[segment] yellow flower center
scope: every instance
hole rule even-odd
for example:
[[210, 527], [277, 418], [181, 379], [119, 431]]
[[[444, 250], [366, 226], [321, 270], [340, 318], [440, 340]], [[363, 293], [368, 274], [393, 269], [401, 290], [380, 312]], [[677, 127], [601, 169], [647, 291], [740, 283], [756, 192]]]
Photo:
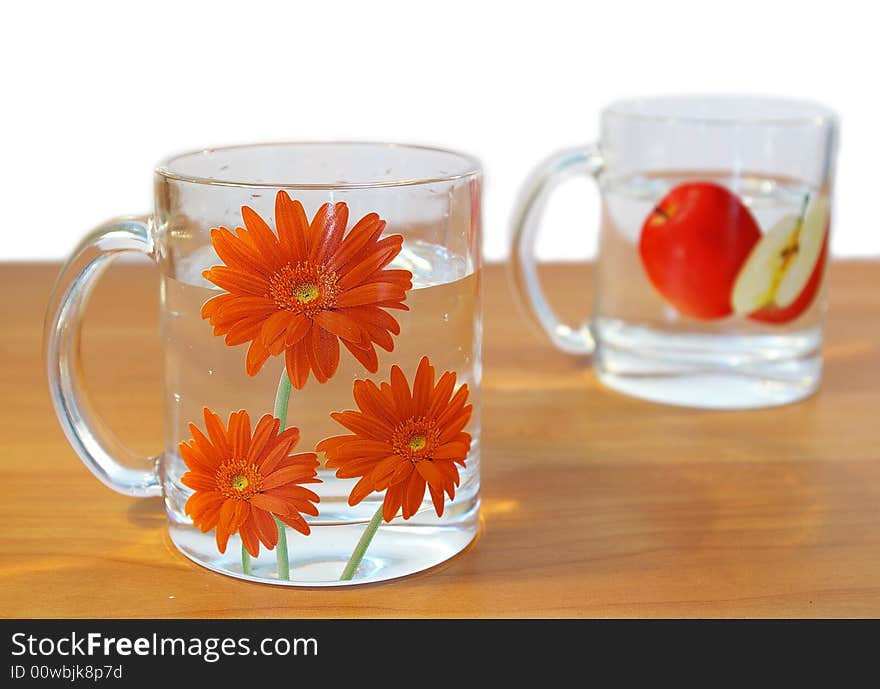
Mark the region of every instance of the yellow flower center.
[[396, 455], [415, 461], [431, 459], [431, 454], [439, 445], [440, 432], [435, 423], [419, 416], [400, 423], [395, 429], [391, 438], [391, 444]]
[[320, 293], [317, 285], [313, 283], [302, 283], [295, 286], [292, 291], [292, 296], [298, 300], [302, 304], [307, 304], [317, 299]]
[[240, 500], [250, 500], [252, 496], [262, 491], [262, 476], [255, 464], [249, 464], [244, 460], [232, 458], [219, 466], [215, 474], [217, 490], [227, 498], [232, 498]]
[[294, 264], [288, 263], [269, 277], [269, 289], [266, 296], [273, 300], [277, 308], [290, 311], [313, 319], [321, 311], [333, 308], [340, 293], [337, 274], [323, 264], [313, 265], [309, 260]]
[[419, 451], [424, 449], [427, 443], [426, 435], [420, 434], [412, 435], [407, 442], [407, 446], [414, 451]]

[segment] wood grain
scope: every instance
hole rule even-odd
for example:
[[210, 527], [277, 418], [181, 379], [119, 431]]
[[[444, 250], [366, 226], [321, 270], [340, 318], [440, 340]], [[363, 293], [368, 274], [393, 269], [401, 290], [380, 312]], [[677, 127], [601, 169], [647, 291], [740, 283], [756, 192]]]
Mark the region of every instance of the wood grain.
[[[825, 381], [819, 395], [793, 406], [753, 412], [711, 412], [652, 405], [600, 388], [585, 361], [562, 354], [531, 333], [512, 302], [501, 267], [487, 269], [484, 388], [484, 525], [477, 545], [439, 569], [396, 582], [341, 590], [286, 590], [236, 581], [201, 569], [176, 552], [167, 537], [161, 501], [125, 499], [100, 485], [81, 465], [65, 441], [50, 408], [41, 361], [42, 313], [58, 266], [0, 264], [1, 377], [4, 400], [0, 437], [0, 549], [0, 616], [9, 617], [263, 617], [880, 616], [880, 429], [877, 392], [880, 375], [879, 262], [833, 264]], [[85, 358], [96, 403], [121, 438], [141, 452], [158, 452], [161, 442], [157, 276], [150, 266], [124, 265], [110, 269], [91, 302], [84, 340]], [[578, 265], [556, 269], [545, 277], [561, 311], [577, 313], [584, 307], [591, 271]]]

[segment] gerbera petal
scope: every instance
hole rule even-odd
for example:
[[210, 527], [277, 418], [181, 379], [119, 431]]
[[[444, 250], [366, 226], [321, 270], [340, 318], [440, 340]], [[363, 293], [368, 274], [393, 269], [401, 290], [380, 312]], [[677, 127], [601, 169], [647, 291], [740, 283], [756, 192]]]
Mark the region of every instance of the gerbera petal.
[[266, 491], [266, 493], [284, 500], [290, 503], [308, 503], [309, 501], [317, 503], [320, 502], [320, 497], [314, 492], [298, 484], [291, 483]]
[[260, 334], [260, 342], [267, 347], [287, 331], [292, 319], [297, 315], [287, 310], [277, 310], [266, 318], [262, 323]]
[[286, 369], [290, 380], [294, 388], [301, 389], [305, 386], [309, 375], [310, 369], [306, 346], [306, 342], [301, 340], [286, 350], [285, 359]]
[[391, 283], [395, 284], [404, 289], [408, 290], [412, 288], [412, 275], [411, 271], [403, 269], [383, 269], [378, 271], [364, 282], [372, 282], [377, 281]]
[[343, 444], [358, 437], [354, 435], [342, 435], [340, 436], [335, 436], [326, 438], [322, 440], [317, 444], [316, 449], [317, 452], [331, 452]]
[[447, 479], [445, 474], [439, 470], [433, 461], [429, 460], [415, 462], [415, 468], [430, 485], [442, 487], [446, 483]]
[[445, 503], [443, 489], [435, 487], [434, 485], [429, 483], [428, 486], [431, 497], [437, 516], [442, 517], [444, 510]]
[[218, 550], [222, 553], [225, 553], [229, 537], [234, 533], [237, 527], [235, 523], [236, 506], [240, 501], [232, 499], [225, 500], [220, 508], [219, 520], [217, 524], [215, 533]]
[[267, 280], [255, 274], [235, 269], [223, 265], [219, 265], [202, 272], [203, 277], [227, 292], [244, 294], [254, 296], [265, 296], [269, 286]]
[[310, 531], [310, 528], [307, 523], [302, 517], [302, 516], [296, 513], [292, 513], [284, 515], [276, 515], [279, 520], [299, 532], [305, 535], [309, 535]]
[[351, 288], [366, 281], [371, 276], [393, 260], [400, 252], [402, 244], [402, 236], [396, 235], [400, 240], [391, 246], [378, 250], [351, 267], [339, 280], [339, 285], [344, 289]]
[[461, 459], [465, 458], [470, 449], [468, 445], [452, 442], [440, 446], [433, 451], [431, 456], [436, 459]]
[[447, 460], [435, 460], [430, 463], [447, 479], [443, 483], [450, 484], [459, 485], [460, 479], [458, 469], [453, 461]]
[[253, 514], [261, 512], [258, 510], [251, 510], [249, 503], [243, 502], [242, 504], [246, 505], [249, 512], [248, 516], [241, 524], [239, 528], [239, 532], [243, 545], [249, 554], [254, 557], [258, 557], [260, 541], [259, 534], [253, 519]]
[[201, 308], [200, 313], [201, 318], [206, 319], [211, 319], [219, 310], [222, 306], [227, 305], [240, 298], [235, 295], [226, 293], [212, 297], [206, 301]]
[[252, 208], [242, 205], [241, 214], [250, 236], [257, 247], [264, 262], [268, 264], [273, 272], [284, 263], [278, 239], [266, 222]]
[[224, 458], [219, 449], [213, 445], [212, 441], [207, 437], [202, 432], [195, 424], [189, 422], [188, 426], [193, 438], [193, 445], [194, 449], [198, 449], [203, 457], [215, 468]]
[[181, 483], [194, 490], [199, 491], [217, 491], [217, 481], [215, 477], [200, 471], [187, 471], [181, 478]]
[[403, 515], [404, 519], [408, 519], [418, 512], [425, 495], [426, 481], [417, 471], [412, 472], [406, 485], [406, 491], [403, 506]]
[[226, 457], [230, 454], [231, 448], [228, 441], [226, 428], [218, 415], [206, 407], [204, 407], [203, 412], [206, 429], [213, 445], [222, 457]]
[[278, 544], [279, 536], [277, 525], [275, 521], [269, 513], [259, 509], [253, 509], [251, 512], [251, 520], [260, 540], [268, 549], [272, 550]]
[[194, 524], [199, 528], [202, 533], [206, 533], [215, 528], [219, 520], [221, 501], [217, 506], [207, 509], [200, 514], [200, 518], [198, 520], [194, 520]]
[[389, 480], [390, 485], [395, 485], [406, 481], [413, 472], [415, 470], [413, 462], [408, 461], [397, 464]]
[[287, 514], [289, 511], [287, 504], [284, 500], [264, 493], [256, 493], [251, 498], [251, 503], [256, 507], [263, 510], [277, 514]]
[[314, 473], [314, 469], [310, 466], [290, 465], [274, 471], [263, 479], [262, 488], [265, 491], [269, 491], [274, 488], [309, 477]]
[[310, 249], [309, 258], [312, 262], [317, 264], [322, 262], [337, 249], [342, 240], [348, 220], [348, 206], [343, 202], [332, 204], [323, 204], [314, 217], [310, 227]]
[[395, 285], [383, 283], [369, 283], [356, 286], [342, 293], [336, 300], [336, 307], [349, 307], [372, 304], [384, 301], [391, 301], [395, 302], [402, 301], [406, 296], [406, 291], [402, 288]]
[[455, 393], [447, 406], [436, 419], [439, 426], [444, 426], [459, 415], [463, 411], [468, 395], [468, 388], [467, 384], [463, 384]]
[[384, 300], [386, 301], [377, 302], [372, 306], [378, 307], [384, 309], [394, 309], [406, 311], [410, 311], [409, 306], [403, 303], [399, 300]]
[[[231, 299], [218, 305], [209, 318], [212, 324], [227, 329], [239, 321], [249, 319], [262, 320], [278, 308], [269, 297], [263, 297], [227, 294]], [[205, 310], [203, 306], [203, 318]], [[206, 305], [210, 303], [212, 299]]]
[[247, 457], [247, 461], [252, 464], [257, 464], [267, 445], [273, 436], [277, 434], [277, 431], [280, 426], [280, 421], [269, 414], [264, 414], [259, 420], [254, 430]]
[[370, 439], [357, 439], [337, 447], [334, 451], [334, 457], [344, 459], [355, 459], [372, 457], [377, 459], [388, 455], [391, 450], [391, 446], [389, 443]]
[[217, 465], [217, 461], [207, 458], [195, 444], [190, 444], [182, 441], [178, 446], [180, 455], [187, 467], [191, 470], [198, 470], [209, 474], [215, 470]]
[[444, 443], [453, 441], [461, 432], [470, 420], [473, 408], [472, 405], [466, 405], [455, 418], [446, 420], [439, 440]]
[[[369, 474], [372, 476], [372, 471], [379, 461], [376, 457], [370, 457], [368, 458], [350, 459], [340, 460], [332, 465], [328, 462], [327, 466], [331, 469], [333, 466], [340, 465], [335, 474], [337, 478], [352, 478], [365, 476]], [[381, 489], [377, 487], [377, 490]]]
[[229, 330], [225, 337], [225, 341], [228, 346], [236, 346], [257, 339], [262, 327], [262, 320], [258, 318], [248, 318], [236, 322]]
[[307, 350], [312, 370], [319, 382], [324, 383], [335, 374], [339, 361], [339, 339], [334, 335], [319, 327], [312, 327], [311, 346]]
[[259, 339], [254, 339], [249, 346], [246, 357], [246, 371], [250, 377], [256, 376], [270, 356], [270, 351], [261, 343]]
[[385, 229], [385, 222], [380, 220], [379, 216], [373, 212], [361, 218], [351, 229], [336, 252], [328, 258], [329, 265], [338, 272], [344, 272], [346, 266], [357, 258], [360, 252], [367, 246], [375, 232], [377, 237]]
[[375, 350], [371, 345], [367, 348], [360, 348], [355, 344], [346, 340], [342, 340], [342, 343], [351, 354], [361, 363], [367, 371], [374, 373], [378, 371], [378, 358]]
[[250, 443], [251, 429], [249, 415], [245, 410], [241, 410], [230, 415], [229, 430], [228, 434], [232, 445], [232, 454], [234, 458], [243, 458], [247, 456]]
[[362, 329], [354, 319], [343, 311], [337, 311], [325, 310], [318, 313], [314, 318], [314, 322], [322, 328], [330, 333], [346, 340], [357, 342], [362, 339]]
[[276, 443], [272, 448], [258, 464], [258, 466], [263, 475], [269, 475], [289, 453], [294, 443], [291, 438], [281, 440], [277, 440]]
[[367, 495], [371, 494], [374, 490], [372, 482], [368, 476], [364, 476], [352, 489], [348, 499], [348, 503], [350, 506], [354, 506], [361, 502]]
[[360, 409], [365, 413], [378, 418], [386, 423], [393, 428], [397, 425], [398, 421], [392, 405], [382, 394], [375, 384], [369, 380], [358, 380], [354, 383], [353, 390], [353, 394], [355, 401]]
[[390, 455], [375, 464], [370, 474], [371, 479], [376, 486], [377, 490], [382, 490], [388, 486], [397, 467], [402, 462], [409, 462], [409, 459], [396, 455]]
[[275, 209], [275, 218], [282, 252], [293, 264], [305, 260], [307, 255], [306, 235], [309, 227], [307, 218], [302, 205], [299, 201], [291, 200], [287, 193], [282, 190], [276, 194]]
[[210, 233], [212, 244], [220, 259], [228, 266], [246, 272], [255, 273], [267, 278], [272, 272], [261, 259], [260, 255], [225, 227], [211, 229]]
[[222, 494], [216, 491], [199, 491], [190, 496], [185, 505], [185, 513], [190, 516], [197, 525], [202, 522], [205, 514], [211, 512], [218, 510], [224, 501]]
[[382, 419], [366, 415], [361, 412], [354, 411], [332, 412], [331, 417], [342, 425], [358, 435], [377, 440], [387, 440], [395, 427]]
[[441, 376], [432, 393], [427, 413], [428, 418], [435, 418], [447, 405], [452, 394], [456, 380], [456, 373], [448, 371]]
[[348, 314], [358, 322], [363, 328], [364, 324], [369, 324], [383, 330], [389, 331], [395, 335], [400, 335], [400, 327], [398, 321], [392, 316], [385, 311], [375, 306], [360, 306], [341, 309], [341, 311]]
[[305, 336], [309, 334], [312, 324], [310, 319], [302, 315], [294, 314], [289, 324], [285, 337], [285, 347], [291, 347], [301, 341]]
[[278, 442], [287, 441], [291, 442], [291, 449], [299, 442], [300, 434], [298, 427], [290, 426], [281, 432], [277, 437]]
[[408, 383], [402, 371], [398, 365], [392, 365], [390, 373], [390, 385], [394, 400], [396, 410], [398, 417], [403, 419], [414, 416], [413, 400]]
[[386, 351], [391, 352], [394, 348], [394, 341], [389, 332], [385, 330], [368, 323], [362, 325], [364, 331], [369, 339]]
[[404, 495], [405, 488], [405, 484], [398, 484], [391, 486], [387, 489], [383, 504], [383, 518], [385, 522], [390, 522], [394, 519], [401, 507]]
[[424, 416], [427, 412], [431, 396], [434, 389], [434, 370], [426, 356], [421, 358], [415, 377], [413, 385], [412, 401], [413, 409], [412, 416]]

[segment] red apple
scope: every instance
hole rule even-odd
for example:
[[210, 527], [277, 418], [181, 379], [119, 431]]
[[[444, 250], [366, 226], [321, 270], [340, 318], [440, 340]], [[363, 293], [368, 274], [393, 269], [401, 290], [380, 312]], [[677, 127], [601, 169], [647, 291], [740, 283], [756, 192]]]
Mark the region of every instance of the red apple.
[[731, 292], [739, 271], [754, 246], [761, 239], [761, 230], [750, 212], [734, 194], [722, 186], [708, 182], [694, 182], [680, 185], [672, 189], [656, 206], [643, 225], [640, 238], [639, 251], [648, 277], [659, 293], [682, 314], [699, 319], [719, 319], [732, 314]]

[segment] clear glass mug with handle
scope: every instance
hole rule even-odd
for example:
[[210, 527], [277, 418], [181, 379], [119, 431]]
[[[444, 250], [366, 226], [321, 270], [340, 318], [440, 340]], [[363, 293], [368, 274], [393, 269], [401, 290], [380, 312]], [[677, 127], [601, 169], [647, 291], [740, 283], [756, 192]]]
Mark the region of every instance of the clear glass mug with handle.
[[[424, 147], [363, 143], [290, 143], [218, 148], [168, 158], [155, 172], [155, 208], [151, 217], [116, 220], [99, 227], [83, 240], [60, 275], [47, 313], [45, 347], [51, 398], [66, 436], [87, 467], [108, 486], [130, 496], [164, 496], [172, 542], [188, 557], [210, 569], [241, 578], [287, 585], [331, 585], [379, 581], [423, 570], [460, 553], [476, 535], [479, 506], [479, 391], [481, 370], [480, 251], [480, 163], [466, 155]], [[92, 409], [84, 392], [79, 356], [79, 334], [85, 301], [101, 270], [114, 258], [133, 251], [156, 261], [161, 275], [161, 321], [163, 342], [165, 448], [156, 458], [139, 458], [119, 442]]]
[[[729, 409], [773, 406], [797, 401], [815, 392], [821, 379], [826, 273], [838, 124], [832, 111], [814, 103], [754, 97], [698, 96], [650, 98], [613, 103], [602, 112], [599, 144], [563, 151], [549, 158], [524, 186], [513, 218], [512, 277], [527, 312], [558, 348], [572, 354], [591, 354], [598, 379], [610, 388], [647, 400], [695, 407]], [[542, 291], [535, 261], [535, 249], [544, 205], [558, 184], [576, 174], [592, 177], [599, 185], [602, 209], [591, 318], [575, 327], [559, 321]]]

